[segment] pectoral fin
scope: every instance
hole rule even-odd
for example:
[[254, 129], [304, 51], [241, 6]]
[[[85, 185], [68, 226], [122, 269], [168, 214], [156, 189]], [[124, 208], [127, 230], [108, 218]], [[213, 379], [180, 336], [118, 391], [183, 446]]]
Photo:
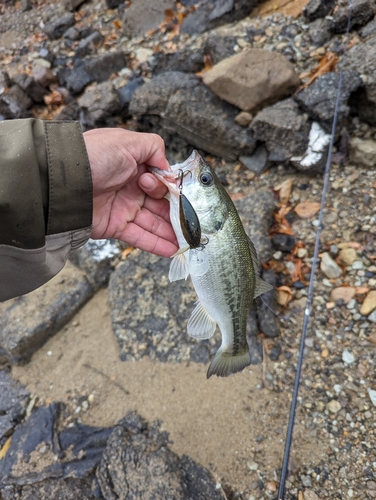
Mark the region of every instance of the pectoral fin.
[[184, 253], [179, 253], [179, 250], [173, 257], [170, 265], [169, 272], [169, 278], [170, 282], [176, 281], [182, 279], [187, 279], [189, 273], [187, 259]]
[[188, 334], [193, 337], [200, 340], [207, 339], [211, 338], [215, 331], [216, 327], [216, 323], [209, 315], [204, 307], [200, 301], [196, 301], [196, 306], [192, 313], [188, 322], [187, 329]]
[[259, 276], [256, 276], [256, 283], [255, 287], [254, 296], [253, 298], [255, 298], [273, 289], [273, 286], [268, 283], [260, 278]]

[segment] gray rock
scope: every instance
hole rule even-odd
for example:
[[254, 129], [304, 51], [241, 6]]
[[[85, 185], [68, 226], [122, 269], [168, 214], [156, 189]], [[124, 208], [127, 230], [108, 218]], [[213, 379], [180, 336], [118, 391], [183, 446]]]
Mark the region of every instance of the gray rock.
[[121, 113], [127, 115], [129, 110], [129, 105], [131, 101], [136, 90], [144, 84], [144, 80], [141, 76], [132, 80], [122, 87], [117, 89], [118, 94], [120, 99]]
[[68, 90], [73, 94], [78, 94], [82, 92], [86, 86], [94, 80], [94, 78], [88, 74], [83, 65], [75, 67], [69, 71], [64, 76], [64, 82]]
[[79, 30], [75, 27], [73, 26], [64, 32], [63, 36], [65, 39], [75, 41], [81, 38], [81, 34]]
[[59, 500], [96, 500], [99, 498], [92, 492], [91, 481], [84, 479], [67, 478], [65, 479], [47, 479], [39, 483], [29, 485], [17, 486], [10, 485], [0, 489], [0, 492], [3, 500], [52, 500], [50, 499]]
[[75, 19], [73, 13], [67, 13], [63, 15], [55, 17], [46, 23], [43, 28], [44, 33], [51, 39], [53, 40], [61, 37], [66, 30], [75, 24]]
[[97, 478], [100, 485], [102, 494], [105, 500], [114, 500], [120, 498], [127, 500], [157, 499], [182, 500], [222, 500], [226, 498], [221, 489], [216, 488], [216, 481], [209, 471], [195, 462], [187, 456], [180, 457], [170, 450], [168, 446], [168, 435], [159, 430], [160, 423], [157, 422], [149, 426], [138, 415], [131, 413], [118, 423], [107, 443], [107, 447], [97, 471]]
[[296, 242], [294, 237], [290, 235], [286, 234], [283, 234], [277, 233], [275, 234], [274, 234], [272, 239], [273, 245], [278, 249], [276, 250], [280, 250], [284, 252], [291, 252], [295, 246]]
[[370, 112], [376, 116], [375, 109], [376, 111], [376, 35], [373, 35], [363, 43], [361, 42], [357, 44], [348, 51], [346, 60], [345, 61], [345, 67], [359, 75], [362, 75], [363, 84], [365, 91], [365, 95], [366, 101], [363, 105], [371, 104], [371, 108]]
[[[336, 73], [326, 73], [315, 80], [310, 86], [305, 88], [296, 94], [294, 98], [301, 108], [309, 114], [311, 118], [319, 122], [326, 131], [330, 132], [334, 115], [340, 75]], [[338, 113], [337, 129], [343, 119], [348, 116], [350, 109], [347, 103], [350, 96], [362, 83], [361, 79], [354, 71], [347, 70], [343, 71], [341, 94]]]
[[280, 53], [262, 49], [255, 49], [249, 48], [218, 63], [204, 75], [203, 81], [213, 92], [221, 98], [245, 111], [254, 112], [289, 95], [298, 87], [300, 80], [294, 69], [293, 65]]
[[159, 52], [154, 55], [155, 62], [153, 66], [153, 74], [156, 75], [164, 72], [179, 71], [189, 73], [196, 73], [202, 70], [204, 66], [204, 52], [202, 48], [192, 47], [188, 46], [174, 53], [168, 54], [161, 52]]
[[317, 19], [311, 23], [310, 23], [308, 32], [311, 40], [312, 44], [320, 47], [330, 40], [333, 34], [330, 32], [328, 20], [324, 19]]
[[340, 267], [338, 265], [331, 257], [326, 251], [322, 254], [320, 266], [321, 271], [325, 274], [327, 278], [331, 279], [338, 278], [342, 275], [342, 271]]
[[[0, 305], [0, 352], [3, 358], [12, 364], [21, 364], [27, 362], [35, 351], [62, 327], [94, 293], [94, 289], [83, 272], [68, 263], [58, 275], [42, 287], [26, 295], [5, 302]], [[22, 320], [27, 317], [27, 321]]]
[[33, 4], [31, 0], [21, 0], [21, 12], [25, 12], [31, 10], [33, 8]]
[[116, 51], [114, 52], [110, 52], [94, 58], [84, 60], [84, 66], [86, 73], [93, 79], [91, 80], [99, 83], [106, 81], [112, 74], [117, 72], [126, 66], [126, 59], [124, 53], [121, 51]]
[[303, 14], [308, 20], [313, 21], [319, 18], [322, 18], [326, 16], [330, 13], [334, 6], [335, 2], [334, 0], [310, 0], [303, 10]]
[[237, 40], [235, 36], [215, 34], [209, 34], [203, 45], [204, 54], [209, 56], [213, 64], [216, 64], [224, 59], [232, 56], [236, 54], [235, 49], [236, 44], [237, 46]]
[[55, 117], [56, 120], [78, 120], [79, 118], [80, 112], [80, 108], [77, 102], [78, 101], [74, 101], [69, 104], [63, 107], [61, 110]]
[[98, 84], [94, 84], [87, 88], [83, 94], [78, 100], [78, 103], [82, 109], [83, 115], [81, 119], [86, 125], [91, 127], [103, 123], [107, 118], [120, 112], [121, 107], [119, 94], [118, 93], [111, 82], [105, 82]]
[[144, 36], [147, 31], [157, 29], [160, 24], [164, 21], [166, 15], [165, 13], [166, 9], [175, 10], [176, 6], [174, 0], [139, 0], [136, 2], [132, 2], [129, 8], [126, 9], [123, 20], [123, 33], [130, 38], [141, 36]]
[[201, 0], [198, 4], [197, 9], [190, 13], [184, 20], [181, 27], [181, 32], [189, 34], [200, 33], [224, 24], [242, 19], [248, 15], [258, 3], [258, 0]]
[[0, 401], [0, 448], [3, 445], [7, 437], [11, 434], [15, 427], [21, 420], [24, 417], [26, 401], [29, 395], [25, 388], [13, 380], [9, 374], [4, 371], [0, 371], [0, 392], [1, 396]]
[[104, 37], [99, 31], [95, 30], [83, 40], [79, 44], [76, 50], [76, 57], [82, 57], [96, 52], [97, 48], [103, 43]]
[[239, 161], [251, 171], [255, 173], [256, 175], [260, 175], [264, 172], [270, 167], [272, 163], [268, 160], [268, 152], [264, 145], [259, 145], [253, 154], [249, 156], [240, 156]]
[[[352, 0], [351, 8], [350, 29], [359, 28], [368, 23], [375, 16], [375, 3], [371, 0]], [[347, 30], [349, 15], [349, 10], [347, 6], [340, 6], [333, 16], [333, 18], [329, 24], [331, 31], [335, 33], [343, 33]]]
[[44, 97], [47, 93], [46, 89], [39, 83], [37, 82], [31, 77], [25, 73], [20, 73], [13, 78], [16, 84], [36, 103], [42, 103]]
[[376, 35], [376, 18], [374, 18], [374, 19], [366, 24], [359, 32], [359, 33], [362, 38], [366, 38], [369, 36]]
[[293, 99], [286, 99], [264, 109], [256, 115], [250, 126], [254, 133], [257, 140], [265, 142], [267, 150], [269, 151], [269, 160], [273, 161], [282, 162], [294, 155], [301, 154], [307, 149], [310, 126], [306, 115], [301, 112]]
[[5, 71], [1, 71], [0, 74], [0, 97], [4, 92], [11, 84], [11, 80], [8, 73]]
[[118, 259], [120, 257], [121, 251], [120, 245], [114, 240], [107, 239], [99, 240], [94, 240], [90, 239], [84, 246], [71, 253], [70, 260], [76, 266], [85, 271], [93, 286], [98, 287], [104, 286], [108, 281], [110, 275], [113, 270]]
[[32, 106], [33, 102], [27, 94], [17, 85], [12, 85], [8, 91], [0, 95], [0, 115], [2, 115], [6, 118], [21, 118], [27, 116], [27, 110]]
[[198, 341], [187, 334], [186, 325], [197, 298], [190, 280], [170, 283], [168, 279], [168, 270], [171, 261], [137, 251], [131, 253], [124, 262], [110, 275], [109, 290], [109, 302], [111, 309], [112, 327], [119, 344], [121, 359], [125, 361], [138, 360], [145, 356], [162, 361], [176, 362], [186, 360], [203, 363], [208, 363], [212, 355], [217, 351], [221, 342], [219, 333], [215, 334], [210, 340]]
[[240, 154], [251, 154], [255, 148], [256, 142], [251, 131], [243, 128], [236, 124], [234, 120], [238, 113], [237, 109], [222, 101], [203, 85], [197, 77], [179, 72], [170, 72], [158, 76], [138, 89], [135, 93], [130, 104], [130, 113], [138, 116], [147, 115], [156, 115], [160, 117], [159, 124], [162, 130], [158, 130], [164, 137], [166, 142], [170, 142], [167, 134], [176, 134], [183, 138], [185, 142], [210, 153], [226, 158], [234, 159]]
[[355, 137], [350, 139], [349, 144], [349, 158], [352, 164], [356, 165], [357, 167], [374, 168], [376, 164], [376, 141], [369, 139], [362, 139]]

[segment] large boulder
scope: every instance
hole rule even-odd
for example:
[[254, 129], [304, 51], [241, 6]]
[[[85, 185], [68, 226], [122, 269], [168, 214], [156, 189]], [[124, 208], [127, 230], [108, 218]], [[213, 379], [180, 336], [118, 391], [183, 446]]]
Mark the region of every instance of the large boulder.
[[291, 63], [282, 54], [262, 49], [245, 49], [240, 53], [221, 61], [205, 74], [203, 81], [210, 89], [222, 99], [238, 107], [244, 111], [254, 112], [289, 95], [298, 87], [300, 80]]

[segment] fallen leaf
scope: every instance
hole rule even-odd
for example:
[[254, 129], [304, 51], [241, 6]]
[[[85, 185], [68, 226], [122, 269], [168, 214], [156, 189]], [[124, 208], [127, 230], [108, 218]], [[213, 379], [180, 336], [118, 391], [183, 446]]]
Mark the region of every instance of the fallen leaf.
[[307, 73], [300, 75], [300, 79], [309, 78], [309, 81], [298, 88], [295, 94], [299, 93], [300, 91], [309, 86], [319, 77], [326, 73], [333, 71], [338, 61], [338, 57], [335, 53], [328, 51], [323, 57], [320, 61], [317, 67]]
[[279, 199], [281, 204], [283, 205], [287, 205], [291, 194], [292, 188], [292, 184], [293, 186], [292, 180], [288, 179], [283, 182], [278, 185], [278, 186], [274, 187], [274, 191], [280, 192], [279, 193]]
[[303, 201], [305, 202], [300, 202], [294, 209], [297, 214], [300, 218], [305, 219], [313, 217], [320, 209], [321, 204], [319, 202], [315, 202]]
[[278, 304], [284, 307], [288, 307], [287, 306], [292, 299], [293, 295], [291, 290], [290, 287], [286, 286], [283, 286], [276, 288], [277, 292], [277, 299], [276, 299]]
[[290, 224], [285, 217], [290, 211], [292, 207], [281, 206], [278, 210], [274, 212], [273, 216], [276, 222], [276, 227], [272, 229], [274, 231], [282, 234], [286, 234], [293, 235], [293, 232], [291, 227]]
[[230, 194], [230, 197], [232, 201], [234, 201], [242, 199], [246, 196], [244, 195], [246, 194], [238, 192], [240, 193], [234, 193]]
[[11, 435], [6, 441], [2, 448], [0, 450], [0, 460], [5, 456], [10, 446], [12, 437]]

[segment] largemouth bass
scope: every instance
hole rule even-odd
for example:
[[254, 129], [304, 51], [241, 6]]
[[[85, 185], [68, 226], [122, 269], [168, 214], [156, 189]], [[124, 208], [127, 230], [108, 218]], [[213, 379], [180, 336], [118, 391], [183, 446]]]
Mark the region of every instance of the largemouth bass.
[[[218, 323], [222, 336], [222, 344], [208, 367], [207, 378], [214, 374], [223, 377], [243, 370], [251, 361], [246, 335], [246, 325], [248, 311], [254, 298], [270, 290], [271, 286], [259, 277], [260, 271], [256, 250], [246, 234], [235, 207], [232, 201], [216, 175], [195, 150], [185, 162], [172, 166], [170, 172], [153, 168], [149, 168], [169, 189], [171, 223], [176, 234], [180, 250], [174, 255], [170, 266], [169, 277], [171, 282], [190, 276], [199, 299], [187, 325], [188, 334], [198, 339], [208, 339], [213, 335]], [[195, 231], [195, 242], [193, 246], [189, 228], [190, 223], [199, 228], [200, 245]]]

